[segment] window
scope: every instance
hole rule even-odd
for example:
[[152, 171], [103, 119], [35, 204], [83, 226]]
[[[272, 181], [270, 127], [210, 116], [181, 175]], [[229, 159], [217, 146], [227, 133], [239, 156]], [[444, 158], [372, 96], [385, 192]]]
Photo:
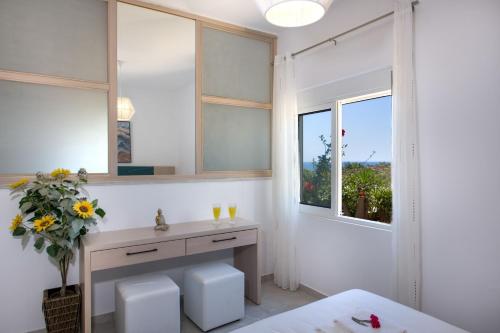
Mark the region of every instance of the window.
[[331, 206], [331, 171], [332, 167], [331, 152], [331, 122], [332, 114], [331, 110], [322, 110], [324, 111], [315, 112], [299, 115], [299, 140], [301, 160], [301, 204], [330, 208]]
[[389, 91], [375, 93], [336, 101], [336, 111], [332, 120], [332, 110], [326, 110], [299, 115], [299, 138], [301, 161], [301, 204], [306, 205], [330, 208], [329, 215], [338, 218], [365, 220], [390, 224], [392, 216], [391, 164], [392, 148], [392, 98]]
[[338, 142], [341, 153], [339, 172], [339, 202], [338, 213], [344, 216], [352, 217], [379, 222], [390, 223], [392, 214], [391, 166], [392, 144], [392, 98], [388, 92], [338, 101], [337, 114], [339, 126]]

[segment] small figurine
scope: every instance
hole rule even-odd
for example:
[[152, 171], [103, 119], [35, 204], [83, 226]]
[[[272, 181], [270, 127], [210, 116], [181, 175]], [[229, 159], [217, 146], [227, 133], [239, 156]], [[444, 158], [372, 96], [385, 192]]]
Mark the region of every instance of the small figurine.
[[80, 168], [77, 174], [78, 177], [80, 181], [85, 182], [87, 181], [87, 176], [88, 174], [85, 168]]
[[157, 214], [155, 218], [156, 225], [154, 229], [156, 230], [167, 231], [169, 227], [169, 226], [166, 222], [165, 218], [162, 213], [162, 209], [158, 209]]

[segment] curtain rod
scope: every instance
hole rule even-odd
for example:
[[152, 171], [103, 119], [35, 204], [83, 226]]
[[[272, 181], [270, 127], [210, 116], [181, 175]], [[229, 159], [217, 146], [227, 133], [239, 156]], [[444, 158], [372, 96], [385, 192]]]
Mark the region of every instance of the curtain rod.
[[[329, 38], [320, 42], [291, 54], [292, 58], [298, 55], [308, 51], [324, 44], [332, 42], [333, 42], [335, 46], [337, 43], [336, 39], [337, 39], [352, 32], [360, 29], [393, 15], [395, 11], [392, 11], [387, 13], [369, 21], [336, 35]], [[416, 6], [419, 2], [418, 0], [411, 2], [412, 6]]]

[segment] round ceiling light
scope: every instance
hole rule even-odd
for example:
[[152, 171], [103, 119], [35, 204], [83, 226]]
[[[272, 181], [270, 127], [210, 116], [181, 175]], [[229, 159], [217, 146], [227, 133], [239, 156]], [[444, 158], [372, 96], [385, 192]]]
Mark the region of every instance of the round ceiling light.
[[311, 24], [321, 19], [324, 15], [333, 1], [334, 0], [258, 0], [259, 7], [261, 8], [267, 21], [277, 26], [286, 27], [298, 27]]

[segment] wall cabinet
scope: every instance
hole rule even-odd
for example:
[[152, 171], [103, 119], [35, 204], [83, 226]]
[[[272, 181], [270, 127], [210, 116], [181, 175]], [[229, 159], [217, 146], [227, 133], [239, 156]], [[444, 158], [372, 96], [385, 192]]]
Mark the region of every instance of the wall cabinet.
[[[276, 47], [276, 36], [136, 0], [42, 0], [34, 2], [26, 0], [5, 0], [0, 3], [0, 92], [1, 102], [0, 111], [0, 184], [6, 184], [21, 175], [31, 175], [38, 171], [49, 172], [56, 167], [64, 167], [76, 172], [81, 166], [89, 170], [91, 180], [106, 181], [153, 180], [157, 179], [270, 176], [271, 172], [271, 137], [273, 69], [272, 65]], [[128, 97], [136, 111], [128, 124], [118, 126], [117, 97]], [[132, 168], [131, 176], [117, 177], [119, 168]]]

